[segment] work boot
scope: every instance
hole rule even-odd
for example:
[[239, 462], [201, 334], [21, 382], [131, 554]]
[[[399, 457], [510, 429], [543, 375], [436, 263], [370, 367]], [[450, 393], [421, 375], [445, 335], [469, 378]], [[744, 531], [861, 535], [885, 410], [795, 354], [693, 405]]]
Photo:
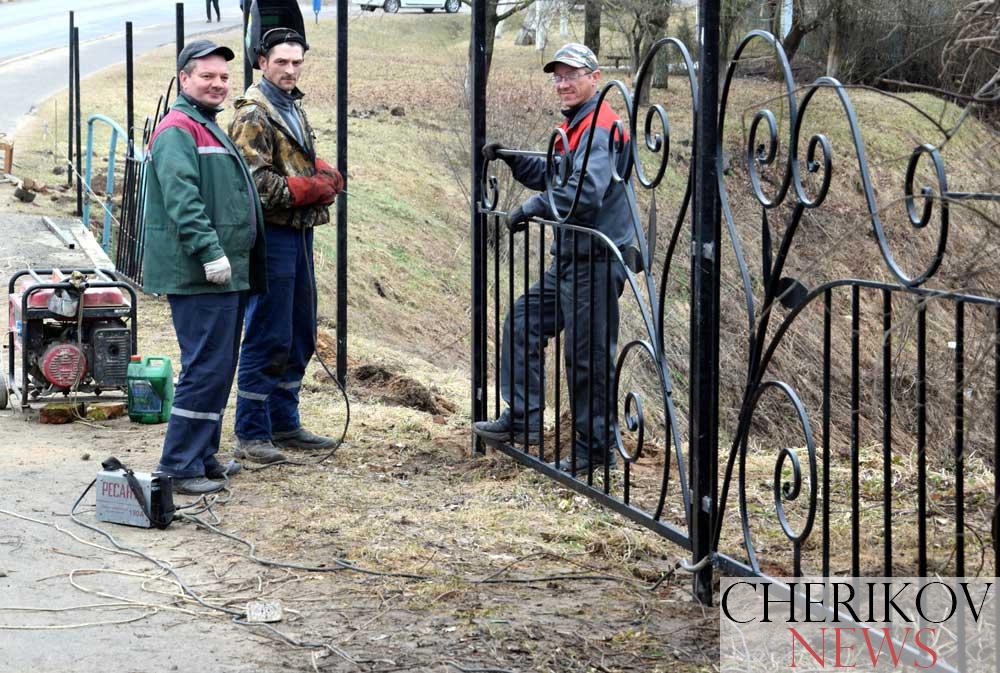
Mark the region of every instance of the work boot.
[[203, 495], [218, 492], [224, 488], [224, 483], [219, 481], [214, 481], [204, 477], [178, 478], [173, 478], [173, 490], [175, 493], [188, 495]]
[[274, 445], [282, 448], [297, 449], [330, 449], [337, 445], [337, 441], [332, 438], [321, 436], [308, 431], [301, 427], [294, 430], [272, 433], [273, 441]]
[[[490, 421], [480, 421], [473, 424], [473, 432], [484, 439], [508, 443], [513, 442], [522, 444], [525, 440], [524, 425], [523, 421], [518, 421], [514, 419], [509, 409], [505, 409], [497, 419]], [[527, 444], [536, 445], [540, 443], [540, 433], [538, 429], [529, 429], [527, 436]]]
[[206, 468], [206, 476], [208, 479], [221, 480], [231, 478], [237, 474], [243, 469], [242, 464], [235, 460], [231, 460], [225, 465], [217, 465], [211, 468]]
[[[569, 472], [576, 476], [586, 475], [591, 464], [591, 456], [587, 453], [583, 451], [577, 451], [575, 470], [573, 470], [572, 457], [568, 456], [561, 459], [558, 463], [554, 462], [548, 463], [549, 467], [557, 469], [564, 472]], [[603, 474], [604, 466], [604, 455], [593, 455], [593, 470], [594, 474]], [[609, 454], [609, 469], [614, 469], [617, 464], [617, 452], [613, 451]]]
[[264, 439], [252, 439], [246, 440], [238, 438], [238, 445], [233, 454], [238, 458], [254, 462], [267, 464], [287, 460], [283, 453], [277, 450], [270, 440]]

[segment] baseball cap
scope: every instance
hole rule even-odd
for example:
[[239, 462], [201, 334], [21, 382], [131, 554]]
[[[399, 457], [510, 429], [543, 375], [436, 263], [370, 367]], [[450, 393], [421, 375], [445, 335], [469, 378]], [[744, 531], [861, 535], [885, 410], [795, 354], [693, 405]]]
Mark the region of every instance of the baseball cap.
[[597, 58], [593, 51], [585, 45], [578, 43], [568, 43], [556, 51], [552, 60], [545, 64], [543, 71], [547, 73], [552, 73], [557, 64], [561, 63], [576, 68], [586, 68], [592, 71], [599, 70]]
[[187, 65], [190, 60], [201, 58], [213, 54], [221, 56], [227, 61], [232, 61], [235, 57], [234, 52], [227, 47], [218, 45], [210, 40], [204, 39], [199, 39], [191, 42], [183, 47], [177, 58], [177, 70], [180, 71]]
[[293, 43], [301, 45], [304, 51], [308, 51], [309, 47], [303, 35], [296, 31], [289, 28], [280, 27], [267, 30], [261, 37], [259, 50], [262, 55], [276, 45], [284, 43]]

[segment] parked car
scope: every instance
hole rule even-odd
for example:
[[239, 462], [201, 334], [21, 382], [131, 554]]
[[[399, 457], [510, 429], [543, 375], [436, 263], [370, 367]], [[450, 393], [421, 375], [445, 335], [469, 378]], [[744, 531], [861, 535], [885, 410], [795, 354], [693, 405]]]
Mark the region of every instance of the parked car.
[[395, 13], [401, 8], [421, 8], [425, 13], [430, 13], [437, 9], [443, 9], [448, 13], [454, 13], [458, 11], [461, 5], [461, 0], [358, 0], [362, 10], [373, 11], [378, 8], [382, 8], [387, 13]]

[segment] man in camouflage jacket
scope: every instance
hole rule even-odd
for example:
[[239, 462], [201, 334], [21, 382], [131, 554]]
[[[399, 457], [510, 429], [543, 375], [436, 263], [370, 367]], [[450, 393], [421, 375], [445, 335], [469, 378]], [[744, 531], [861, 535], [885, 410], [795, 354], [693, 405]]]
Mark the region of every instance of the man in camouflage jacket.
[[280, 27], [262, 34], [259, 63], [263, 78], [235, 102], [236, 112], [228, 133], [250, 167], [263, 207], [268, 257], [268, 293], [250, 299], [247, 310], [245, 335], [240, 354], [235, 432], [238, 439], [237, 457], [267, 463], [285, 459], [279, 448], [321, 449], [334, 447], [335, 441], [303, 429], [298, 412], [299, 393], [305, 369], [315, 350], [316, 326], [315, 276], [313, 266], [313, 227], [329, 222], [328, 207], [345, 185], [338, 171], [316, 156], [313, 132], [300, 103], [302, 95], [296, 85], [308, 45], [298, 32]]

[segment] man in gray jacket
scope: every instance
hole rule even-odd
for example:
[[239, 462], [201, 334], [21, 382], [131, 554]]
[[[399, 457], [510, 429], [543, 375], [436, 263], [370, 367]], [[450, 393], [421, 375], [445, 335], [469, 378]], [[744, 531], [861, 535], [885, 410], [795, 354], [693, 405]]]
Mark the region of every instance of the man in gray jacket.
[[[560, 228], [552, 251], [554, 258], [543, 280], [516, 301], [505, 322], [501, 364], [501, 391], [508, 408], [495, 420], [474, 423], [474, 432], [488, 441], [539, 443], [542, 426], [541, 352], [548, 339], [565, 329], [565, 348], [574, 426], [575, 454], [560, 461], [558, 469], [584, 473], [591, 464], [615, 463], [615, 455], [607, 451], [614, 442], [614, 407], [608, 391], [614, 369], [619, 320], [618, 301], [626, 281], [626, 272], [603, 243], [592, 236]], [[559, 49], [543, 71], [552, 74], [553, 85], [563, 107], [564, 122], [560, 125], [568, 141], [568, 148], [558, 141], [556, 149], [573, 168], [567, 184], [555, 188], [552, 195], [560, 214], [570, 210], [579, 184], [584, 183], [570, 224], [602, 232], [620, 249], [626, 248], [634, 238], [626, 183], [611, 179], [615, 155], [610, 152], [612, 128], [619, 118], [606, 102], [598, 106], [600, 71], [595, 54], [583, 44], [570, 43]], [[546, 190], [546, 159], [507, 153], [498, 143], [484, 147], [485, 158], [506, 160], [515, 179], [532, 190]], [[532, 218], [553, 218], [546, 193], [536, 194], [508, 215], [508, 225], [514, 232], [523, 231]], [[594, 136], [585, 174], [582, 165], [592, 127]]]

